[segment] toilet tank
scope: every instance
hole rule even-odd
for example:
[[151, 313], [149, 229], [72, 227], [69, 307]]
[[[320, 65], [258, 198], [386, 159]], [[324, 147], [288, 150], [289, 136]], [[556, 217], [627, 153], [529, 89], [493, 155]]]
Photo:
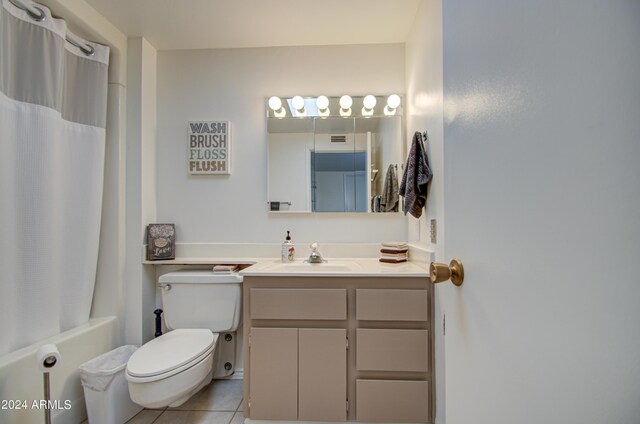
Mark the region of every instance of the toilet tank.
[[204, 270], [186, 270], [182, 271], [172, 272], [160, 276], [158, 282], [161, 289], [165, 324], [170, 329], [197, 328], [209, 329], [214, 332], [230, 332], [236, 330], [241, 320], [241, 285], [243, 278], [238, 273], [222, 274]]

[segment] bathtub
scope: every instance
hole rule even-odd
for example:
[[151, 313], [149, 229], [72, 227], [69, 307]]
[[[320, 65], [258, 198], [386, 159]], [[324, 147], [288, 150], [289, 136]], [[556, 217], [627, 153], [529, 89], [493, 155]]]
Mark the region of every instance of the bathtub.
[[44, 411], [38, 408], [38, 402], [43, 399], [43, 378], [35, 359], [35, 351], [44, 344], [55, 342], [63, 360], [50, 372], [51, 390], [51, 400], [58, 400], [56, 409], [52, 409], [52, 422], [58, 424], [78, 424], [87, 417], [83, 391], [80, 382], [78, 366], [92, 358], [118, 346], [118, 328], [117, 316], [90, 319], [88, 323], [37, 343], [0, 357], [0, 424], [38, 424], [44, 422]]

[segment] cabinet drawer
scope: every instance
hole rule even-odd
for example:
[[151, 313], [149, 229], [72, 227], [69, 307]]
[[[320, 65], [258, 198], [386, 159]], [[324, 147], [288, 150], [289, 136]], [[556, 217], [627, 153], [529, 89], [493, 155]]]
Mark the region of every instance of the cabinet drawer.
[[377, 329], [356, 329], [356, 369], [364, 371], [393, 371], [426, 372], [428, 363], [428, 330]]
[[356, 380], [356, 419], [360, 422], [428, 422], [429, 390], [427, 381], [371, 380]]
[[250, 292], [250, 314], [252, 319], [280, 319], [303, 320], [347, 320], [347, 289], [266, 289], [252, 288]]
[[429, 318], [428, 295], [427, 290], [411, 289], [356, 289], [356, 320], [363, 320], [396, 321], [427, 321]]

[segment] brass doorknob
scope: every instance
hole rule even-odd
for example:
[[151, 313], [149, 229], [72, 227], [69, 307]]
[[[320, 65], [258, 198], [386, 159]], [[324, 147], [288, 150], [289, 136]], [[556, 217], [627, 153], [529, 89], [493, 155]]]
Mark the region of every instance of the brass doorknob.
[[459, 259], [455, 258], [451, 260], [449, 265], [442, 263], [432, 262], [429, 269], [430, 279], [433, 283], [443, 282], [451, 279], [454, 285], [461, 286], [464, 280], [464, 269], [462, 263]]

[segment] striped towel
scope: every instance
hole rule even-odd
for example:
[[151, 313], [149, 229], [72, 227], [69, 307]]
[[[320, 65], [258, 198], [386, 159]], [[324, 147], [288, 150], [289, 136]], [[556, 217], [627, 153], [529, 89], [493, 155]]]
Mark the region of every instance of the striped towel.
[[382, 247], [380, 251], [381, 253], [380, 259], [379, 257], [380, 262], [392, 263], [396, 263], [405, 262], [408, 260], [408, 244], [405, 242], [390, 241], [381, 243]]

